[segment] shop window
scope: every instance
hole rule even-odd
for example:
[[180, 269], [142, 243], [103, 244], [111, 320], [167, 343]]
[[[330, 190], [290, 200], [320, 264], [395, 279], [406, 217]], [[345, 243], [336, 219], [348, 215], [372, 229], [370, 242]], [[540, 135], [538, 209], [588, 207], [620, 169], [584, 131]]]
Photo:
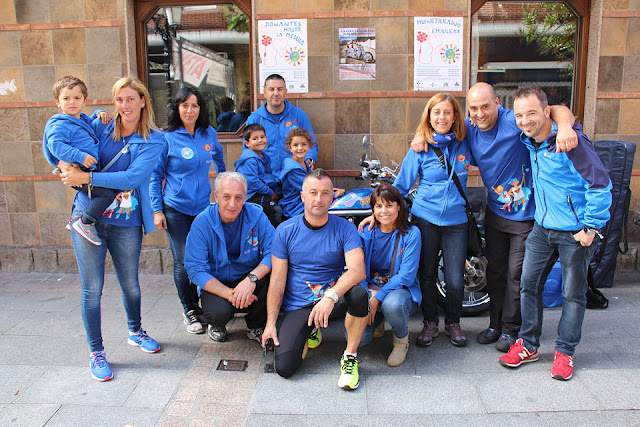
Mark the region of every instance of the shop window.
[[[136, 20], [139, 75], [143, 77], [150, 91], [158, 125], [166, 125], [167, 104], [182, 86], [196, 87], [207, 100], [213, 127], [221, 124], [220, 115], [232, 108], [246, 120], [251, 111], [251, 69], [250, 12], [247, 8], [247, 1], [195, 4], [178, 0], [153, 0], [136, 2]], [[237, 126], [233, 129], [225, 128], [230, 134], [238, 131]]]
[[566, 105], [578, 115], [582, 114], [584, 102], [586, 43], [588, 24], [588, 0], [573, 0], [562, 2], [537, 2], [472, 0], [471, 73], [470, 83], [485, 82], [492, 84], [503, 106], [512, 109], [514, 93], [524, 85], [536, 85], [542, 87], [548, 95], [550, 103]]

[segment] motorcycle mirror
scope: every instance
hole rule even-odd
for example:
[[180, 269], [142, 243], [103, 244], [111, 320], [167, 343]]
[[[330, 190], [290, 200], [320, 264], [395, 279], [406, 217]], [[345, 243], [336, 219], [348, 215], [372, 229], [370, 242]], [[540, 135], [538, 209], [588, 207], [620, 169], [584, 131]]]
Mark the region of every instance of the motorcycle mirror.
[[363, 138], [363, 147], [364, 149], [368, 149], [371, 145], [370, 139], [369, 135], [365, 135]]

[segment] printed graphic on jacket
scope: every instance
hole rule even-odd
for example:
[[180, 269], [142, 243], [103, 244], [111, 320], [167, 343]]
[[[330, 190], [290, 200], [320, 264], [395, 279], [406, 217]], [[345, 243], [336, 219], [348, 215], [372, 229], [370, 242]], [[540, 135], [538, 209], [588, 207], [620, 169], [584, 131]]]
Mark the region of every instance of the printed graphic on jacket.
[[125, 219], [130, 219], [132, 212], [136, 209], [139, 204], [137, 199], [134, 195], [134, 190], [129, 190], [118, 193], [111, 204], [101, 215], [112, 219], [115, 215], [116, 220], [123, 214], [125, 215]]

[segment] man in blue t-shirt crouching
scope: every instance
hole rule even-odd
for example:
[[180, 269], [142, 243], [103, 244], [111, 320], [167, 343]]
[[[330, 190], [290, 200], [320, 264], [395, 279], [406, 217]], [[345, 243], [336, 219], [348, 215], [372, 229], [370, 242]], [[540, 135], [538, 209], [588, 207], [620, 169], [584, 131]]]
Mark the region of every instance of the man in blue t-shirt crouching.
[[[267, 322], [262, 338], [263, 347], [271, 338], [275, 345], [275, 369], [278, 374], [286, 378], [292, 376], [300, 367], [308, 349], [317, 347], [321, 340], [320, 327], [327, 328], [329, 320], [345, 314], [345, 326], [347, 333], [347, 346], [341, 361], [341, 374], [338, 384], [342, 389], [355, 390], [359, 384], [357, 349], [367, 324], [369, 308], [367, 289], [359, 285], [365, 278], [364, 258], [361, 240], [354, 225], [345, 219], [327, 213], [333, 198], [333, 184], [328, 174], [322, 169], [316, 169], [306, 177], [303, 183], [301, 197], [304, 204], [304, 213], [284, 222], [277, 228], [272, 244], [272, 271], [267, 300]], [[281, 306], [285, 315], [280, 326], [276, 331], [276, 322]]]

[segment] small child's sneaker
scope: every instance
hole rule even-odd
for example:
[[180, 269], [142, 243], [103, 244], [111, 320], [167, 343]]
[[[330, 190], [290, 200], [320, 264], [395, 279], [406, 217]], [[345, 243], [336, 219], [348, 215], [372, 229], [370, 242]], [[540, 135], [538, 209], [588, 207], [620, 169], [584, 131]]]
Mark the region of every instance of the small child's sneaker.
[[70, 231], [72, 230], [72, 221], [70, 218], [65, 226], [66, 229]]
[[84, 238], [91, 243], [97, 246], [103, 244], [97, 233], [96, 228], [94, 224], [84, 224], [80, 218], [72, 223], [73, 230], [80, 234]]
[[100, 381], [107, 381], [113, 378], [113, 374], [106, 360], [106, 354], [102, 351], [97, 352], [92, 352], [90, 355], [90, 364], [92, 376], [95, 380]]
[[139, 346], [143, 352], [150, 353], [155, 353], [159, 351], [160, 347], [158, 343], [150, 337], [148, 335], [142, 328], [137, 332], [133, 332], [129, 331], [128, 344], [134, 346]]

